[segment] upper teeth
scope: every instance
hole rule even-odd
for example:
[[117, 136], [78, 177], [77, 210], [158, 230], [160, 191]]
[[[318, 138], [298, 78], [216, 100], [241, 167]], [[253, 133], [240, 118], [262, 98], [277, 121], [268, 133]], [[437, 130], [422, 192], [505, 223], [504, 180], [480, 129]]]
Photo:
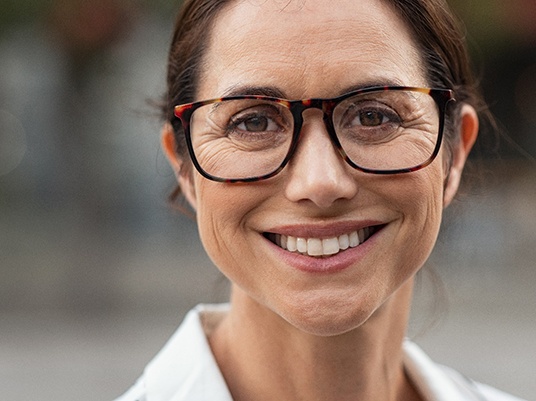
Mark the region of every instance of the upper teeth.
[[355, 247], [364, 242], [371, 234], [371, 229], [367, 227], [365, 228], [335, 237], [322, 239], [318, 238], [310, 238], [296, 237], [288, 235], [276, 234], [275, 239], [276, 244], [282, 248], [292, 252], [297, 252], [302, 254], [306, 254], [310, 256], [327, 256], [336, 254], [342, 250]]

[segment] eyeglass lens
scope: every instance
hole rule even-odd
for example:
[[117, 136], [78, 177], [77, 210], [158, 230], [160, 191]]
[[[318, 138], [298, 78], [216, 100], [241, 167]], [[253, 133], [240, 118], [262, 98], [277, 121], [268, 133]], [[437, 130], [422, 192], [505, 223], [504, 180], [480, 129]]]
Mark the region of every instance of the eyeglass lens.
[[[425, 163], [433, 154], [437, 144], [440, 124], [440, 114], [434, 100], [429, 94], [417, 91], [381, 91], [357, 94], [338, 103], [331, 116], [336, 136], [346, 156], [357, 166], [371, 170], [394, 170], [410, 168]], [[223, 179], [243, 179], [267, 175], [278, 169], [285, 160], [291, 148], [296, 126], [292, 112], [287, 104], [261, 99], [232, 99], [205, 105], [195, 110], [190, 119], [190, 135], [195, 157], [200, 167], [211, 176]]]

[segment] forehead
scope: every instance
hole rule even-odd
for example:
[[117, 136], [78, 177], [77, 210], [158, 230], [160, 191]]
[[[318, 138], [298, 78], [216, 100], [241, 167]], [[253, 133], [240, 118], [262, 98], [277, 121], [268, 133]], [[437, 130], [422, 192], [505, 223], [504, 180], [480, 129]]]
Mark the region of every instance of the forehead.
[[390, 84], [413, 86], [426, 86], [419, 55], [410, 29], [385, 0], [238, 0], [231, 3], [221, 10], [214, 22], [206, 54], [198, 92], [200, 98], [225, 96], [242, 87], [276, 87], [286, 98], [324, 97], [337, 95], [349, 87]]

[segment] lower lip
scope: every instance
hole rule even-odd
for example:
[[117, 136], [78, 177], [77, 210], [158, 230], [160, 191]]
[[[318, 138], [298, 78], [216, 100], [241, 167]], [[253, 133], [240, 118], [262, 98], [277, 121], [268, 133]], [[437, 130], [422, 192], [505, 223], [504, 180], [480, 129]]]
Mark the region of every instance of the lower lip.
[[369, 252], [371, 248], [377, 240], [377, 237], [383, 232], [383, 228], [376, 232], [362, 244], [356, 247], [345, 250], [331, 256], [322, 258], [309, 256], [287, 251], [278, 246], [267, 239], [266, 240], [277, 253], [284, 263], [291, 266], [296, 269], [303, 272], [312, 273], [327, 274], [340, 272], [347, 269], [364, 258]]

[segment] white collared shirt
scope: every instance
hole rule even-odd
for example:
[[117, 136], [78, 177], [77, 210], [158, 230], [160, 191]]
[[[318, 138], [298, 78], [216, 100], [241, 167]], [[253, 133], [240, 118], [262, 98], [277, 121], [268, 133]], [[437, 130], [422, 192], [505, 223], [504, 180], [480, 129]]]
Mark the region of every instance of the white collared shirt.
[[[190, 311], [179, 328], [164, 347], [146, 367], [143, 374], [129, 391], [115, 401], [233, 401], [224, 379], [212, 353], [207, 338], [207, 333], [211, 331], [214, 325], [229, 308], [227, 304], [219, 305], [200, 305]], [[454, 371], [436, 364], [415, 344], [406, 340], [403, 345], [405, 369], [413, 384], [426, 401], [523, 401], [514, 397], [482, 384], [474, 382]]]

